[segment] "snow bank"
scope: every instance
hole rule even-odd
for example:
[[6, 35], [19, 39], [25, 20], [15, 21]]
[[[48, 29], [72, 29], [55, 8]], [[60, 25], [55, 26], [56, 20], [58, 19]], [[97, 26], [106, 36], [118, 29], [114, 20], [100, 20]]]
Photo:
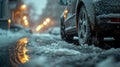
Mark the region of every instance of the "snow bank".
[[15, 42], [21, 38], [23, 37], [27, 37], [31, 34], [18, 32], [14, 33], [10, 31], [0, 29], [0, 47], [4, 47], [10, 45], [10, 44]]
[[[120, 65], [120, 49], [115, 49], [113, 48], [108, 50], [104, 50], [99, 48], [92, 45], [93, 46], [88, 46], [87, 44], [83, 46], [78, 46], [64, 42], [64, 41], [57, 40], [52, 37], [52, 36], [44, 34], [39, 34], [36, 36], [37, 35], [31, 36], [31, 37], [29, 42], [27, 46], [28, 50], [29, 50], [27, 54], [29, 54], [31, 59], [30, 60], [28, 63], [18, 66], [21, 67], [114, 67], [112, 66], [117, 67], [119, 67]], [[46, 37], [47, 35], [47, 39]]]
[[[37, 44], [34, 42], [28, 44], [28, 49], [30, 50], [29, 54], [39, 55], [37, 56], [41, 55], [45, 55], [43, 54], [47, 55], [60, 56], [69, 56], [73, 55], [82, 54], [80, 52], [75, 50], [66, 48], [62, 48], [62, 46], [58, 43], [52, 43], [49, 45], [50, 44], [46, 45], [47, 44], [43, 45], [41, 45], [39, 44], [41, 43]], [[64, 45], [66, 45], [65, 43]]]

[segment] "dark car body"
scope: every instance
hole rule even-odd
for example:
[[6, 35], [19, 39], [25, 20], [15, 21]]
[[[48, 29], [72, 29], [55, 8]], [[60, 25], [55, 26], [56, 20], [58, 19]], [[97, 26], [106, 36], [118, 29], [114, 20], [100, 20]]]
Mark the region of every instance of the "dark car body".
[[29, 28], [25, 28], [21, 25], [17, 24], [11, 24], [10, 29], [11, 32], [19, 32], [28, 33], [32, 34], [32, 30]]
[[[83, 5], [86, 12], [87, 17], [89, 24], [91, 32], [91, 36], [99, 36], [103, 38], [104, 37], [114, 37], [117, 39], [119, 38], [116, 38], [117, 37], [120, 35], [119, 32], [120, 34], [120, 0], [64, 0], [64, 2], [61, 0], [60, 4], [64, 5], [66, 6], [65, 10], [61, 16], [60, 22], [61, 20], [61, 27], [63, 31], [63, 27], [65, 32], [64, 34], [66, 35], [70, 35], [66, 37], [74, 36], [78, 36], [78, 27], [80, 15], [80, 10], [81, 12]], [[64, 39], [67, 39], [63, 37], [61, 37]], [[67, 40], [69, 39], [68, 37]]]
[[9, 24], [8, 19], [2, 18], [0, 18], [0, 29], [5, 29], [6, 31], [9, 27]]

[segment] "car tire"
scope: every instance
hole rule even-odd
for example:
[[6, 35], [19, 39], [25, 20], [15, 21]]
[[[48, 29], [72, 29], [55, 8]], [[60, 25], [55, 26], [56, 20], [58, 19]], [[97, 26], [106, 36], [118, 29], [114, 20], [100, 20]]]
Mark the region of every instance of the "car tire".
[[78, 40], [80, 45], [83, 46], [85, 44], [86, 44], [90, 45], [91, 43], [91, 35], [92, 33], [90, 25], [88, 16], [86, 11], [85, 6], [82, 6], [80, 10], [79, 15], [78, 28]]
[[94, 31], [91, 29], [90, 23], [87, 12], [85, 6], [82, 6], [79, 13], [79, 20], [77, 26], [78, 24], [78, 40], [80, 45], [83, 46], [85, 45], [83, 44], [93, 45], [103, 48], [104, 48], [104, 44], [103, 46], [104, 43], [103, 40], [103, 36], [98, 33], [97, 32], [97, 31], [92, 32]]
[[61, 35], [61, 38], [67, 42], [71, 43], [73, 40], [73, 36], [71, 35], [66, 34], [64, 22], [64, 18], [61, 18], [61, 27], [60, 31]]

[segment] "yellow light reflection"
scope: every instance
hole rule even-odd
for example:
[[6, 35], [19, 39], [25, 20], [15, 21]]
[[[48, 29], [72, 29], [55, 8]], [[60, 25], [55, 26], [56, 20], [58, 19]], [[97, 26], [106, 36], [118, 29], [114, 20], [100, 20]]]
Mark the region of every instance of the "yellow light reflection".
[[23, 64], [29, 61], [30, 57], [26, 54], [28, 51], [28, 49], [26, 47], [28, 42], [28, 38], [24, 38], [18, 41], [20, 42], [17, 44], [17, 49], [16, 47], [17, 51], [17, 55], [16, 53], [18, 60], [21, 61], [19, 62]]
[[65, 20], [66, 19], [69, 11], [66, 9], [65, 8], [64, 15]]
[[66, 15], [68, 12], [67, 8], [64, 12]]

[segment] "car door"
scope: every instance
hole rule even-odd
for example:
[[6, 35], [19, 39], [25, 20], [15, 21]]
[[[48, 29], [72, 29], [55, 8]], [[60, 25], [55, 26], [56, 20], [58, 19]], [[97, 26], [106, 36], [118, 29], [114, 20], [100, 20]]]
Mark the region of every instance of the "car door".
[[[76, 12], [75, 13], [76, 4], [77, 0], [67, 0], [68, 4], [65, 10], [68, 10], [67, 19], [66, 17], [65, 24], [66, 30], [71, 31], [71, 29], [75, 29], [76, 27], [76, 18], [75, 20]], [[65, 13], [65, 12], [64, 11], [64, 13]]]

